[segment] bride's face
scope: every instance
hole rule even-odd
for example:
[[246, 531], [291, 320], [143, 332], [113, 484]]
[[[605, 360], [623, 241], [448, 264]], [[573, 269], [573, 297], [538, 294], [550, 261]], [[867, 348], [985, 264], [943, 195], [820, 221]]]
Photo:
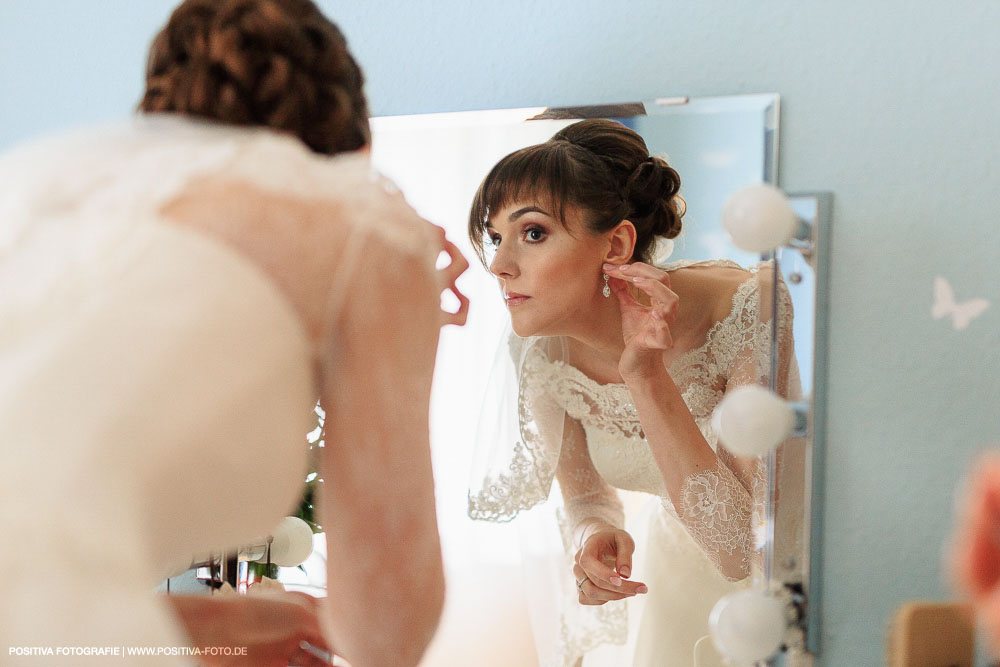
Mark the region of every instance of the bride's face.
[[584, 227], [581, 210], [566, 205], [566, 227], [561, 223], [550, 205], [531, 200], [514, 202], [492, 216], [485, 228], [495, 254], [489, 269], [498, 279], [511, 317], [513, 331], [520, 336], [571, 334], [579, 325], [582, 314], [593, 312], [591, 306], [600, 296], [603, 285], [601, 267], [608, 248], [608, 242], [604, 235], [594, 235]]

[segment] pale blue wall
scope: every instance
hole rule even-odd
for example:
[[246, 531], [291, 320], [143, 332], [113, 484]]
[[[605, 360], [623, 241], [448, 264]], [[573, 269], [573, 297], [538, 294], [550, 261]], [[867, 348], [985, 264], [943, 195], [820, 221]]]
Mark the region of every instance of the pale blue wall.
[[[1000, 443], [1000, 288], [998, 219], [1000, 215], [1000, 83], [996, 73], [1000, 62], [1000, 4], [992, 1], [942, 3], [775, 0], [764, 2], [641, 0], [617, 4], [588, 0], [472, 2], [368, 1], [322, 3], [339, 20], [367, 72], [373, 111], [383, 114], [520, 106], [613, 102], [665, 96], [775, 91], [782, 95], [780, 181], [788, 190], [830, 189], [836, 196], [831, 311], [829, 456], [824, 474], [826, 488], [824, 665], [880, 665], [884, 628], [891, 611], [902, 599], [946, 597], [940, 564], [941, 545], [949, 529], [953, 489], [974, 451]], [[136, 100], [145, 40], [174, 3], [156, 1], [2, 0], [0, 15], [0, 147], [51, 127], [123, 116]], [[939, 274], [949, 278], [960, 298], [992, 298], [994, 306], [963, 333], [930, 318], [932, 279]]]

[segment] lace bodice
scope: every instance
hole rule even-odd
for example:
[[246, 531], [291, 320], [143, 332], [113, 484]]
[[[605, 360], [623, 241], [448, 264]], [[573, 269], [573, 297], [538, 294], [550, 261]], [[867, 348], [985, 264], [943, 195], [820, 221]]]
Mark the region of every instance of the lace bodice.
[[[541, 356], [538, 360], [525, 366], [526, 372], [535, 375], [534, 381], [542, 382], [571, 417], [581, 422], [586, 433], [589, 453], [599, 473], [617, 488], [664, 495], [663, 483], [656, 469], [628, 388], [623, 384], [602, 384], [593, 380], [572, 365], [560, 360], [550, 361]], [[711, 425], [713, 411], [724, 395], [730, 372], [742, 351], [769, 338], [766, 322], [760, 319], [756, 280], [748, 279], [739, 286], [733, 296], [731, 309], [727, 317], [713, 325], [702, 345], [679, 356], [670, 366], [669, 372], [703, 434], [713, 449], [717, 449], [718, 437]], [[766, 378], [768, 358], [763, 354], [754, 354], [756, 375]], [[718, 261], [706, 264], [737, 267], [734, 262]], [[675, 263], [667, 268], [679, 268], [691, 263]]]
[[[738, 568], [729, 567], [726, 576], [735, 580], [747, 575], [754, 550], [752, 530], [754, 501], [763, 502], [763, 471], [761, 465], [738, 465], [733, 456], [718, 447], [718, 437], [710, 421], [714, 410], [730, 386], [767, 379], [771, 331], [769, 313], [761, 312], [761, 289], [756, 266], [734, 292], [729, 314], [710, 328], [702, 345], [677, 357], [668, 370], [705, 439], [718, 457], [718, 467], [687, 478], [679, 498], [671, 500], [644, 433], [628, 387], [623, 384], [600, 384], [563, 359], [550, 359], [540, 347], [530, 351], [523, 366], [524, 381], [536, 386], [535, 392], [546, 394], [564, 410], [570, 424], [564, 428], [563, 445], [557, 472], [571, 526], [593, 516], [621, 526], [621, 512], [613, 488], [660, 495], [669, 514], [682, 522], [703, 551], [721, 570], [723, 561], [742, 563]], [[781, 316], [790, 327], [791, 308], [784, 308]], [[733, 262], [719, 261], [712, 265], [737, 268]], [[681, 263], [666, 267], [670, 271], [689, 264]]]
[[[777, 283], [778, 319], [772, 322], [773, 265], [764, 263], [750, 269], [733, 291], [729, 311], [709, 328], [701, 345], [678, 356], [667, 368], [704, 440], [715, 454], [715, 467], [688, 476], [676, 497], [671, 498], [627, 385], [598, 383], [574, 365], [565, 339], [508, 337], [508, 353], [498, 357], [486, 402], [493, 409], [506, 406], [512, 423], [490, 417], [481, 425], [477, 440], [493, 442], [494, 449], [475, 471], [469, 495], [469, 515], [477, 520], [506, 521], [549, 498], [556, 479], [560, 493], [550, 498], [563, 506], [558, 518], [566, 551], [558, 579], [571, 568], [578, 528], [593, 518], [626, 528], [620, 489], [657, 495], [663, 508], [647, 533], [643, 517], [629, 516], [639, 553], [661, 568], [661, 577], [649, 586], [651, 595], [666, 595], [672, 625], [689, 628], [696, 638], [708, 631], [699, 629], [715, 601], [750, 572], [759, 545], [754, 528], [761, 525], [765, 486], [761, 461], [737, 459], [722, 448], [712, 423], [713, 411], [729, 389], [745, 383], [765, 384], [769, 381], [772, 331], [778, 330], [776, 387], [784, 394], [795, 381], [791, 299], [782, 282]], [[581, 607], [570, 578], [563, 585], [552, 646], [541, 649], [542, 664], [568, 666], [601, 642], [624, 643], [626, 630], [625, 609], [615, 604]], [[690, 655], [690, 644], [671, 644], [670, 655]], [[731, 261], [722, 260], [697, 264], [743, 270]], [[695, 262], [674, 262], [664, 267], [668, 272], [689, 266]], [[659, 535], [655, 544], [640, 544], [641, 538]], [[516, 393], [516, 406], [504, 402]]]

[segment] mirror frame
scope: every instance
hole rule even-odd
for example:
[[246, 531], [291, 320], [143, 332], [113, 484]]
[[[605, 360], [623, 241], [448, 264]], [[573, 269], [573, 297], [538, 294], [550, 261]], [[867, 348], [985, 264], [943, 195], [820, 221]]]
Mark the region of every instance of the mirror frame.
[[833, 208], [833, 194], [823, 191], [788, 193], [790, 203], [803, 220], [811, 226], [810, 253], [808, 259], [815, 276], [812, 354], [813, 376], [811, 395], [808, 399], [809, 414], [807, 439], [804, 519], [808, 520], [808, 530], [804, 530], [804, 553], [809, 555], [803, 569], [804, 617], [801, 628], [805, 633], [805, 649], [812, 654], [818, 654], [821, 634], [821, 621], [819, 606], [822, 596], [824, 577], [822, 565], [823, 507], [824, 480], [823, 473], [826, 455], [827, 395], [829, 327], [829, 282], [831, 263], [831, 224]]

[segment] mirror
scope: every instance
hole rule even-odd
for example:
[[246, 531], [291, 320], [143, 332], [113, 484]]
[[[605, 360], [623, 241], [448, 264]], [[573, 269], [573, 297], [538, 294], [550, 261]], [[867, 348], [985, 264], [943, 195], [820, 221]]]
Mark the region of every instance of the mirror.
[[[733, 191], [748, 184], [776, 182], [779, 105], [778, 95], [763, 94], [702, 98], [663, 98], [640, 103], [574, 108], [536, 108], [373, 118], [372, 160], [377, 169], [392, 179], [422, 216], [443, 227], [473, 265], [458, 284], [472, 301], [468, 325], [461, 329], [448, 328], [442, 334], [432, 405], [432, 445], [438, 490], [439, 520], [447, 568], [487, 556], [513, 569], [522, 559], [515, 530], [470, 522], [466, 515], [466, 494], [475, 436], [483, 411], [490, 408], [483, 400], [494, 358], [510, 316], [498, 292], [495, 278], [477, 264], [466, 230], [470, 206], [480, 182], [497, 161], [514, 150], [548, 140], [554, 133], [584, 117], [612, 118], [641, 134], [653, 156], [664, 156], [680, 175], [685, 203], [684, 230], [676, 240], [668, 261], [729, 259], [746, 268], [759, 263], [762, 257], [735, 248], [721, 226], [722, 206]], [[772, 461], [771, 474], [780, 495], [776, 522], [769, 525], [761, 575], [777, 584], [800, 585], [809, 567], [805, 494], [808, 488], [805, 444], [800, 440], [783, 444], [785, 466]], [[789, 288], [795, 312], [794, 347], [806, 396], [813, 385], [813, 322], [816, 276], [808, 271], [808, 260], [781, 251], [776, 264]], [[627, 510], [640, 507], [639, 493], [622, 492]], [[607, 617], [617, 613], [611, 604], [596, 608]], [[574, 587], [568, 568], [556, 577]], [[774, 320], [771, 310], [761, 314], [762, 320]], [[540, 578], [533, 590], [551, 584]], [[539, 614], [529, 601], [529, 614]], [[718, 586], [718, 598], [727, 587]]]

